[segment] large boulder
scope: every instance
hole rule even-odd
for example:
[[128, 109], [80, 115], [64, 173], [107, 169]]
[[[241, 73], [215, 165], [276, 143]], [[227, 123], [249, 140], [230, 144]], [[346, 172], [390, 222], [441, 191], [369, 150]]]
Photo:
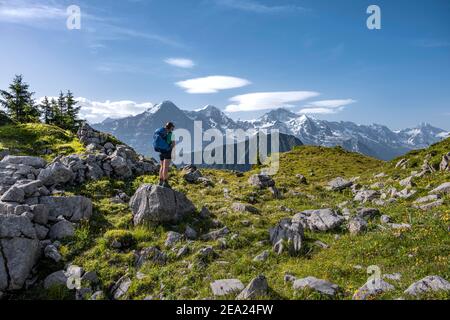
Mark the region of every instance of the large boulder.
[[283, 252], [286, 246], [291, 255], [297, 254], [301, 249], [304, 232], [302, 224], [297, 220], [292, 219], [288, 218], [284, 218], [274, 227], [269, 230], [270, 240], [273, 246], [274, 251], [279, 254]]
[[60, 162], [56, 161], [44, 169], [39, 173], [38, 178], [40, 180], [47, 186], [55, 185], [60, 184], [64, 184], [70, 181], [74, 178], [74, 173]]
[[192, 202], [183, 194], [171, 189], [149, 184], [143, 184], [136, 192], [131, 199], [129, 203], [133, 213], [133, 219], [135, 225], [146, 223], [158, 223], [175, 222], [179, 221], [186, 215], [194, 213], [196, 209]]
[[38, 169], [45, 167], [46, 163], [47, 162], [43, 159], [39, 157], [29, 156], [18, 156], [6, 155], [0, 162], [14, 164], [19, 164], [29, 166]]
[[327, 231], [332, 230], [338, 227], [346, 220], [341, 216], [331, 209], [318, 209], [316, 210], [308, 210], [298, 213], [294, 216], [292, 220], [302, 224], [304, 228], [308, 228], [312, 231]]
[[61, 215], [66, 219], [72, 222], [77, 222], [81, 220], [86, 220], [90, 218], [92, 214], [92, 203], [90, 199], [82, 196], [71, 196], [57, 197], [47, 196], [40, 198], [40, 204], [43, 204], [47, 206], [49, 210], [49, 219], [54, 221], [57, 217]]
[[429, 292], [444, 291], [450, 291], [450, 282], [438, 276], [428, 276], [410, 285], [404, 292], [404, 293], [409, 295], [416, 296]]
[[22, 288], [26, 280], [29, 276], [33, 267], [36, 263], [41, 253], [39, 242], [37, 238], [36, 232], [30, 220], [26, 216], [4, 215], [0, 215], [0, 290], [17, 290]]

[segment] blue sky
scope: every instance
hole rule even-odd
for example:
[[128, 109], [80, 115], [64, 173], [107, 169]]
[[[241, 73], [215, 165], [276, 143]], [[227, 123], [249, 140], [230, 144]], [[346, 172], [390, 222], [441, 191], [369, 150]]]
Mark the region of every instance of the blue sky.
[[[0, 0], [0, 88], [6, 88], [14, 74], [22, 73], [37, 97], [58, 95], [59, 90], [71, 90], [83, 101], [83, 114], [95, 122], [107, 116], [115, 117], [141, 112], [151, 104], [170, 99], [183, 109], [196, 109], [210, 103], [227, 112], [233, 119], [252, 119], [275, 107], [286, 106], [296, 113], [301, 111], [326, 120], [348, 120], [363, 124], [380, 123], [395, 129], [414, 126], [421, 122], [427, 122], [450, 131], [450, 0], [424, 1], [332, 0], [200, 0], [44, 1]], [[366, 27], [367, 7], [376, 3], [381, 9], [382, 30], [370, 30]], [[73, 3], [81, 8], [81, 30], [68, 30], [66, 8]]]

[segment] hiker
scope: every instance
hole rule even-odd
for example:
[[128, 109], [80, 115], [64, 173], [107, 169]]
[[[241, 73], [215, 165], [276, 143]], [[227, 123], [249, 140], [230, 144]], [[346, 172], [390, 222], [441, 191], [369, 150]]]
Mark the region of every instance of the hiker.
[[173, 131], [175, 127], [172, 122], [168, 122], [165, 126], [155, 131], [153, 139], [153, 146], [155, 151], [159, 153], [160, 160], [159, 185], [164, 187], [171, 188], [168, 182], [169, 176], [168, 172], [170, 164], [172, 157], [172, 151], [175, 145], [175, 143], [173, 135]]

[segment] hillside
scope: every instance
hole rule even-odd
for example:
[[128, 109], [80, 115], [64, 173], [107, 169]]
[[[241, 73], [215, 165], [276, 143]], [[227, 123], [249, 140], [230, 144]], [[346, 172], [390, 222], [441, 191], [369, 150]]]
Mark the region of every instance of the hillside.
[[[122, 299], [176, 299], [235, 298], [236, 294], [214, 297], [209, 284], [220, 279], [238, 279], [245, 285], [262, 273], [266, 277], [269, 288], [259, 299], [351, 299], [353, 295], [368, 280], [367, 267], [375, 265], [380, 268], [386, 282], [394, 286], [392, 290], [373, 294], [369, 299], [417, 298], [403, 293], [411, 284], [427, 276], [436, 275], [449, 280], [450, 244], [448, 233], [450, 214], [449, 194], [443, 195], [437, 207], [414, 208], [416, 200], [450, 179], [450, 171], [425, 172], [410, 179], [408, 187], [403, 180], [411, 176], [411, 170], [420, 170], [426, 155], [431, 154], [429, 162], [435, 170], [443, 155], [450, 151], [450, 138], [425, 150], [412, 152], [395, 161], [385, 162], [335, 147], [300, 146], [281, 155], [279, 172], [273, 178], [277, 189], [257, 188], [249, 184], [249, 178], [259, 173], [258, 167], [243, 174], [230, 171], [208, 169], [200, 170], [204, 179], [194, 183], [188, 181], [186, 172], [172, 168], [170, 182], [174, 189], [184, 194], [195, 205], [196, 211], [177, 223], [166, 223], [154, 225], [133, 225], [133, 214], [127, 201], [143, 183], [157, 183], [158, 177], [153, 173], [126, 178], [104, 177], [65, 187], [63, 196], [82, 195], [92, 200], [93, 211], [89, 221], [79, 222], [73, 236], [62, 240], [59, 249], [61, 260], [57, 262], [45, 257], [40, 261], [38, 279], [30, 290], [8, 294], [9, 299], [34, 298], [73, 299], [75, 292], [62, 287], [43, 288], [43, 281], [49, 274], [63, 269], [68, 263], [80, 266], [87, 271], [95, 271], [99, 279], [95, 288], [83, 291], [89, 297], [96, 291], [95, 299], [113, 298]], [[282, 218], [292, 218], [296, 212], [325, 208], [336, 210], [340, 223], [321, 232], [305, 226], [301, 247], [295, 254], [274, 252], [269, 236], [269, 229], [275, 227]], [[78, 139], [61, 134], [57, 140], [54, 131], [38, 126], [39, 133], [33, 134], [27, 126], [13, 137], [11, 127], [0, 127], [0, 142], [3, 147], [17, 148], [23, 153], [38, 154], [42, 147], [35, 147], [33, 141], [45, 141], [46, 146], [56, 151], [68, 144], [78, 152], [82, 150]], [[309, 276], [326, 280], [339, 286], [338, 293], [331, 296], [312, 290], [293, 289], [292, 280]], [[367, 227], [348, 230], [348, 221], [358, 221], [361, 207], [379, 209], [370, 211]], [[427, 292], [417, 297], [423, 299], [450, 299], [450, 291]], [[136, 257], [141, 257], [144, 248], [151, 248], [149, 256], [137, 268]], [[341, 176], [346, 181], [334, 183], [336, 191], [328, 190], [329, 181]], [[189, 239], [166, 240], [176, 236], [173, 232], [189, 235]], [[390, 216], [391, 223], [379, 221], [382, 215]], [[118, 280], [124, 294], [116, 295]], [[395, 167], [401, 159], [409, 160], [406, 164]], [[370, 198], [365, 196], [368, 191], [372, 191]], [[367, 202], [360, 202], [362, 196]]]

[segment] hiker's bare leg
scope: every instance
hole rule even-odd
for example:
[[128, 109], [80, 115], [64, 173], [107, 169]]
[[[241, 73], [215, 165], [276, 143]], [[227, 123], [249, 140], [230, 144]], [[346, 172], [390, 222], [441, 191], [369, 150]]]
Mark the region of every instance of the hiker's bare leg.
[[168, 181], [169, 177], [168, 170], [169, 172], [170, 161], [172, 160], [168, 159], [165, 159], [164, 161], [163, 172], [163, 176], [165, 181]]
[[166, 180], [164, 178], [164, 161], [161, 161], [160, 164], [159, 177], [160, 181]]

